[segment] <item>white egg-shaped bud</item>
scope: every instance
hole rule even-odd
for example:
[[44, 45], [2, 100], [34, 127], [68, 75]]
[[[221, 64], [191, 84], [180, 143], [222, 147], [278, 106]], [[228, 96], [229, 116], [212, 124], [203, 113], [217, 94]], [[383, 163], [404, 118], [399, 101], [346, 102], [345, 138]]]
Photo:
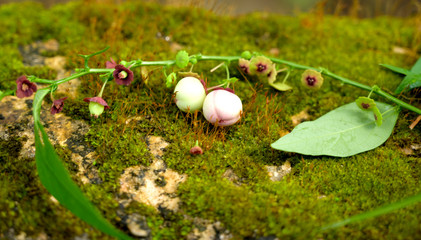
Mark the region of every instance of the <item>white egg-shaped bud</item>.
[[188, 112], [193, 112], [201, 109], [206, 95], [205, 87], [203, 83], [198, 79], [194, 77], [185, 77], [178, 82], [176, 86], [174, 91], [175, 95], [175, 102], [177, 106], [181, 111]]

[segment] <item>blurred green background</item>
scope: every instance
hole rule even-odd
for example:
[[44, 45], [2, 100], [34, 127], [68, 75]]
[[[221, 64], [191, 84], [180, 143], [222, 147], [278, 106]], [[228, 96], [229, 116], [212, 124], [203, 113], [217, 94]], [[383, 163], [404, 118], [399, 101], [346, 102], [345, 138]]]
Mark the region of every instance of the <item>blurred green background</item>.
[[[207, 1], [201, 0], [149, 0], [149, 2], [158, 2], [163, 4], [180, 5], [193, 5], [212, 10], [217, 13], [223, 14], [238, 15], [256, 11], [264, 11], [288, 15], [293, 15], [299, 13], [317, 10], [321, 10], [328, 14], [341, 15], [350, 15], [355, 17], [368, 18], [384, 15], [403, 17], [411, 16], [420, 13], [421, 9], [421, 0], [261, 0], [257, 1], [253, 0], [230, 0], [226, 1], [218, 0], [211, 0]], [[72, 0], [31, 0], [43, 3], [47, 8], [55, 4], [68, 2]], [[89, 2], [100, 2], [119, 3], [127, 1], [135, 2], [140, 0], [83, 0]], [[22, 2], [28, 0], [0, 0], [0, 4], [15, 2]]]

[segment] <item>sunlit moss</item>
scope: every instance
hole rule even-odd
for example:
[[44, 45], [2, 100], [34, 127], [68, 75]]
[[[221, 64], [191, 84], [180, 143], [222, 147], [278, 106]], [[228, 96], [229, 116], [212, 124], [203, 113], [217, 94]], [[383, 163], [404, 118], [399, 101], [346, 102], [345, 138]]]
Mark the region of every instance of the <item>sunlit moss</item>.
[[[141, 203], [133, 203], [125, 209], [127, 213], [138, 213], [146, 216], [153, 235], [158, 239], [181, 239], [192, 230], [193, 223], [182, 216], [187, 215], [219, 221], [239, 240], [247, 237], [276, 236], [282, 239], [350, 239], [419, 238], [420, 205], [416, 205], [381, 217], [328, 232], [318, 232], [319, 227], [351, 215], [360, 213], [419, 192], [420, 164], [419, 156], [406, 156], [399, 150], [416, 142], [421, 136], [419, 128], [409, 131], [408, 127], [415, 115], [404, 110], [390, 139], [377, 149], [348, 158], [310, 157], [273, 150], [269, 145], [294, 127], [290, 117], [308, 108], [309, 120], [313, 120], [333, 109], [368, 93], [327, 78], [319, 91], [309, 91], [300, 85], [301, 70], [293, 70], [288, 80], [294, 90], [281, 93], [251, 78], [245, 80], [233, 62], [230, 67], [231, 75], [241, 80], [233, 87], [242, 100], [245, 112], [241, 121], [232, 127], [221, 129], [211, 126], [200, 113], [188, 115], [179, 111], [173, 102], [172, 92], [165, 88], [165, 78], [159, 69], [151, 67], [148, 84], [144, 83], [137, 68], [135, 81], [128, 87], [110, 83], [105, 90], [103, 96], [111, 107], [98, 119], [90, 118], [87, 104], [81, 99], [97, 95], [101, 85], [98, 77], [84, 76], [76, 99], [67, 101], [63, 112], [73, 119], [81, 119], [89, 123], [90, 131], [84, 138], [86, 145], [95, 149], [98, 157], [95, 166], [103, 183], [81, 185], [84, 192], [112, 223], [126, 231], [117, 213], [119, 207], [115, 198], [119, 188], [119, 176], [125, 168], [141, 164], [148, 166], [152, 160], [145, 141], [148, 135], [161, 136], [170, 143], [163, 158], [169, 167], [190, 177], [180, 186], [179, 195], [182, 201], [180, 212], [164, 217], [157, 211]], [[67, 69], [81, 67], [83, 63], [77, 53], [89, 54], [110, 45], [108, 52], [92, 58], [91, 67], [103, 67], [110, 56], [117, 61], [134, 59], [153, 60], [171, 59], [175, 57], [174, 46], [181, 46], [191, 54], [200, 53], [210, 55], [239, 55], [243, 50], [256, 51], [270, 55], [271, 48], [277, 48], [280, 58], [315, 67], [323, 67], [342, 76], [370, 85], [377, 85], [392, 92], [402, 77], [379, 67], [378, 63], [386, 63], [410, 69], [416, 58], [392, 52], [394, 46], [404, 47], [416, 52], [421, 44], [415, 40], [416, 26], [413, 19], [380, 18], [361, 20], [344, 17], [323, 16], [322, 20], [311, 14], [289, 17], [257, 13], [239, 17], [219, 16], [201, 9], [164, 7], [154, 4], [129, 2], [121, 5], [99, 4], [74, 2], [45, 9], [38, 3], [0, 5], [0, 51], [3, 55], [0, 59], [0, 90], [13, 88], [17, 77], [24, 74], [54, 79], [56, 74], [50, 69], [43, 67], [25, 67], [17, 47], [39, 40], [57, 39], [60, 44], [59, 54], [68, 56]], [[107, 237], [93, 229], [53, 202], [37, 178], [34, 159], [19, 159], [10, 150], [20, 151], [18, 138], [6, 141], [0, 140], [0, 173], [0, 197], [0, 223], [0, 235], [12, 227], [18, 232], [22, 231], [34, 236], [41, 232], [58, 239], [87, 233], [91, 239], [103, 239]], [[224, 70], [208, 73], [218, 62], [209, 63], [199, 62], [193, 70], [205, 77], [209, 85], [215, 85], [226, 76]], [[280, 182], [270, 182], [265, 165], [282, 165], [287, 159], [291, 162], [294, 171]], [[70, 160], [70, 150], [57, 146], [58, 152], [74, 177], [76, 171]], [[189, 150], [197, 140], [204, 150], [204, 155], [190, 156]], [[228, 168], [239, 177], [236, 185], [221, 177]], [[375, 100], [386, 101], [372, 94]]]

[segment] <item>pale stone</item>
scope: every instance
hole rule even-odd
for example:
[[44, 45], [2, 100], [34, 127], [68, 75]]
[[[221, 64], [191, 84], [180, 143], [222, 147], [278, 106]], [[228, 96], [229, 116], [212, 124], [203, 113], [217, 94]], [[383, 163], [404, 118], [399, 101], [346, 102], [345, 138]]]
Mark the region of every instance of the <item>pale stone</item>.
[[239, 183], [239, 178], [234, 172], [231, 168], [228, 168], [224, 173], [222, 176], [224, 178], [232, 182], [237, 185], [241, 185], [241, 183]]
[[308, 108], [307, 108], [303, 110], [299, 113], [291, 117], [292, 122], [294, 126], [296, 126], [302, 122], [309, 119]]
[[[35, 158], [35, 139], [33, 130], [34, 121], [31, 113], [32, 111], [31, 106], [33, 97], [20, 99], [14, 96], [6, 96], [0, 103], [0, 111], [3, 117], [0, 121], [0, 138], [7, 141], [12, 136], [16, 136], [22, 139], [22, 148], [19, 154], [20, 158]], [[46, 127], [45, 128], [50, 140], [53, 145], [57, 144], [61, 146], [68, 147], [67, 145], [72, 143], [73, 138], [83, 137], [89, 130], [89, 126], [85, 122], [78, 120], [73, 120], [62, 113], [51, 115], [49, 110], [51, 106], [44, 103], [41, 110], [41, 120]], [[92, 183], [92, 181], [97, 181], [98, 177], [97, 170], [92, 164], [96, 158], [94, 150], [90, 152], [84, 145], [72, 146], [72, 161], [77, 164], [78, 168], [77, 176], [80, 177], [83, 183]], [[20, 127], [8, 128], [11, 126], [18, 126]], [[82, 151], [85, 156], [80, 156]]]
[[[153, 164], [161, 160], [155, 160], [149, 169], [142, 166], [136, 166], [125, 169], [124, 173], [120, 178], [120, 193], [125, 193], [130, 196], [133, 200], [150, 205], [156, 208], [163, 207], [174, 211], [178, 211], [179, 198], [173, 196], [177, 189], [178, 185], [186, 180], [186, 175], [181, 175], [170, 169], [157, 168], [161, 171], [155, 171], [158, 169], [152, 165], [161, 165], [161, 163]], [[157, 181], [165, 182], [162, 187]]]
[[270, 178], [270, 180], [275, 181], [279, 181], [281, 180], [292, 171], [291, 165], [289, 161], [288, 160], [281, 166], [266, 166], [268, 174]]
[[133, 200], [150, 205], [157, 209], [160, 208], [166, 208], [177, 212], [180, 199], [174, 196], [180, 183], [184, 182], [186, 180], [187, 176], [183, 174], [181, 175], [171, 169], [167, 168], [165, 162], [159, 158], [163, 157], [164, 149], [170, 144], [161, 137], [157, 136], [148, 136], [146, 139], [148, 144], [148, 148], [154, 157], [152, 164], [148, 167], [142, 166], [135, 166], [125, 169], [120, 178], [120, 193], [129, 195], [128, 196]]
[[147, 237], [149, 236], [151, 231], [147, 225], [146, 219], [145, 217], [135, 213], [128, 216], [127, 225], [128, 230], [129, 228], [130, 233], [137, 237]]
[[156, 136], [149, 136], [146, 138], [148, 145], [148, 147], [153, 156], [157, 157], [158, 158], [162, 157], [163, 153], [163, 149], [164, 149], [170, 144], [165, 141], [164, 141], [162, 137]]

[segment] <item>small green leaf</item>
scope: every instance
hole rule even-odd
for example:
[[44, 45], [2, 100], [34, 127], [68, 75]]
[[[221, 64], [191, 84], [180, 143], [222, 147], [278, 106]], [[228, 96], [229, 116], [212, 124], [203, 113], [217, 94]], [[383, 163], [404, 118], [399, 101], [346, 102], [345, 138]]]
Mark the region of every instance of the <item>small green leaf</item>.
[[241, 54], [241, 58], [248, 60], [250, 60], [252, 56], [253, 55], [249, 52], [251, 51], [243, 51]]
[[285, 83], [281, 82], [277, 82], [273, 83], [269, 83], [270, 85], [271, 86], [276, 89], [280, 91], [287, 91], [292, 89], [293, 88], [289, 85]]
[[166, 79], [166, 87], [169, 88], [170, 88], [175, 85], [176, 81], [177, 81], [177, 77], [175, 72], [173, 72], [169, 74]]
[[111, 236], [121, 239], [132, 239], [111, 225], [106, 219], [102, 217], [99, 211], [95, 207], [83, 194], [77, 185], [72, 181], [70, 176], [59, 158], [50, 142], [46, 133], [41, 123], [37, 120], [35, 123], [35, 137], [36, 153], [35, 155], [38, 172], [41, 182], [50, 193], [57, 200], [74, 214], [92, 226]]
[[189, 60], [189, 56], [187, 52], [183, 50], [182, 50], [178, 52], [176, 56], [176, 65], [180, 68], [184, 68], [188, 65], [190, 58]]
[[234, 83], [238, 81], [239, 79], [235, 77], [231, 77], [230, 79], [227, 79], [227, 83]]
[[4, 91], [0, 91], [0, 101], [6, 96], [13, 95], [15, 91], [16, 90], [10, 90], [6, 91], [2, 92]]
[[401, 93], [401, 92], [405, 91], [405, 92], [418, 87], [421, 87], [421, 56], [411, 69], [396, 89], [394, 93], [397, 94]]
[[350, 156], [376, 148], [385, 142], [392, 132], [398, 117], [398, 108], [384, 103], [376, 102], [377, 106], [382, 113], [383, 123], [381, 126], [377, 126], [372, 111], [361, 111], [355, 103], [350, 103], [334, 110], [314, 121], [305, 122], [300, 124], [290, 133], [271, 144], [272, 148], [284, 151], [316, 156], [323, 155], [342, 157]]

